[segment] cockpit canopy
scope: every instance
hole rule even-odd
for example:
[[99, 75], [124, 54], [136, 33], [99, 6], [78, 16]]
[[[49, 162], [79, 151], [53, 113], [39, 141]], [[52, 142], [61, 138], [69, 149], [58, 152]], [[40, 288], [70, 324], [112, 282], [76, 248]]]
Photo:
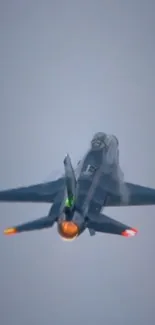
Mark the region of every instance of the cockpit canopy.
[[119, 144], [118, 139], [113, 135], [109, 135], [103, 132], [97, 132], [93, 137], [91, 141], [91, 147], [94, 149], [100, 149], [104, 147], [109, 147], [109, 146], [112, 142], [116, 144], [117, 147]]

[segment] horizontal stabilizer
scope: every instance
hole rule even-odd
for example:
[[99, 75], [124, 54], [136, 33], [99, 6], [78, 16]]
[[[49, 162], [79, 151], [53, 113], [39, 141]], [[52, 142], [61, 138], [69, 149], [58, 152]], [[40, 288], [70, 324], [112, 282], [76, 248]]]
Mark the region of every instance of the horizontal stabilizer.
[[93, 231], [106, 233], [120, 235], [127, 237], [135, 236], [137, 234], [137, 230], [120, 222], [113, 219], [105, 215], [101, 214], [100, 214], [95, 217], [93, 217], [88, 220], [87, 227], [91, 229], [93, 229], [95, 230]]
[[51, 219], [53, 218], [47, 217], [43, 217], [39, 219], [38, 219], [25, 223], [24, 223], [20, 225], [5, 229], [4, 232], [5, 235], [9, 235], [24, 232], [36, 230], [40, 230], [46, 228], [48, 228], [52, 227], [55, 221], [55, 220]]

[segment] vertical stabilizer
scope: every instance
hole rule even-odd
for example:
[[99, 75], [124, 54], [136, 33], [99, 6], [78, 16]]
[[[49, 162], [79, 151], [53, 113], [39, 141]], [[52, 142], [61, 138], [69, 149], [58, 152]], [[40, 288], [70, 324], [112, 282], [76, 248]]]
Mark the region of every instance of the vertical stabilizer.
[[66, 201], [66, 206], [71, 208], [74, 204], [76, 189], [76, 179], [73, 167], [71, 161], [70, 156], [67, 154], [64, 160], [65, 175], [65, 179], [67, 191], [67, 195], [68, 197]]

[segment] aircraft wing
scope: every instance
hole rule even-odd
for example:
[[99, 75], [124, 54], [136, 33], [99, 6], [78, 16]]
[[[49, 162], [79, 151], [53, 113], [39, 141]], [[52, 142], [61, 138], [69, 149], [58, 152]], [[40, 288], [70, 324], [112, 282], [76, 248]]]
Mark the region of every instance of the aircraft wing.
[[5, 229], [4, 232], [5, 235], [10, 235], [23, 232], [31, 231], [36, 230], [40, 230], [45, 228], [49, 228], [52, 227], [55, 221], [55, 219], [48, 216], [47, 217], [43, 217], [39, 219], [34, 220], [26, 223], [24, 223], [20, 225]]
[[57, 194], [64, 188], [64, 179], [63, 177], [58, 179], [57, 180], [46, 183], [42, 183], [26, 187], [22, 187], [16, 188], [0, 191], [0, 201], [7, 202], [43, 202], [52, 203]]
[[105, 205], [105, 206], [109, 207], [116, 206], [134, 206], [151, 205], [155, 205], [155, 189], [135, 184], [129, 183], [125, 183], [129, 192], [128, 200], [125, 202], [123, 202], [120, 195], [116, 193], [114, 193], [113, 189], [109, 190], [107, 201]]
[[89, 230], [97, 232], [101, 232], [111, 234], [119, 235], [127, 237], [135, 236], [137, 234], [137, 230], [136, 229], [124, 224], [105, 215], [101, 214], [99, 214], [99, 215], [91, 217], [89, 219], [87, 226]]

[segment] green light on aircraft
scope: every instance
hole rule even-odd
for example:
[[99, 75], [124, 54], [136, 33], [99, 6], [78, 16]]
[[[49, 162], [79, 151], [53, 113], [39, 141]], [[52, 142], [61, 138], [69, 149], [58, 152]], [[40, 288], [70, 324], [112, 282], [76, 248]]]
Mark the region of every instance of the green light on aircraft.
[[74, 197], [70, 198], [71, 199], [67, 198], [65, 202], [65, 206], [69, 208], [72, 208], [75, 201]]

